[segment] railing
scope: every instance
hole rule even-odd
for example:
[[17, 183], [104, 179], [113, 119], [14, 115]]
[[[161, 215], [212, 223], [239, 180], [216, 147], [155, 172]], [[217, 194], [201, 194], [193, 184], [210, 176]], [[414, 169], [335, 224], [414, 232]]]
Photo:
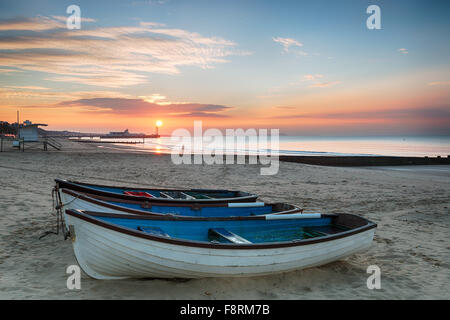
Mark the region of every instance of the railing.
[[46, 148], [45, 144], [49, 145], [54, 148], [58, 150], [61, 150], [62, 146], [62, 144], [55, 139], [50, 137], [44, 137], [44, 146], [45, 150]]
[[[17, 148], [23, 152], [24, 152], [25, 148], [25, 142], [26, 142], [24, 138], [14, 138], [0, 134], [0, 152], [1, 152], [5, 151], [3, 149], [4, 141], [12, 141], [13, 143], [13, 147]], [[31, 141], [30, 143], [32, 144], [37, 142], [45, 144], [44, 145], [44, 150], [47, 151], [47, 147], [48, 145], [56, 149], [57, 150], [61, 150], [63, 145], [56, 139], [49, 137], [45, 136], [43, 137], [37, 141]]]
[[5, 141], [9, 142], [14, 141], [15, 138], [10, 135], [0, 134], [0, 152], [3, 152], [4, 147], [4, 143]]

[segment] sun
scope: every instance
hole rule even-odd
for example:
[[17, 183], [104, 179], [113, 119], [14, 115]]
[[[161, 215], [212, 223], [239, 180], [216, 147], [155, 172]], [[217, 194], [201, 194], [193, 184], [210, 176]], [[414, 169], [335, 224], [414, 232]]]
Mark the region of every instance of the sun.
[[157, 120], [156, 122], [156, 126], [159, 127], [160, 127], [164, 124], [163, 123], [161, 120]]

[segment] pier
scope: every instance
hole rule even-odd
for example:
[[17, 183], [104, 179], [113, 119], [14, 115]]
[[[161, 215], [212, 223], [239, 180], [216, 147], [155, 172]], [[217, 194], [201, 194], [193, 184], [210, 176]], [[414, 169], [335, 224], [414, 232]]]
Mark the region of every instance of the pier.
[[[97, 140], [77, 139], [72, 139], [69, 141], [73, 141], [83, 143], [91, 143], [96, 144], [94, 143], [101, 144], [124, 144], [141, 144], [145, 143], [145, 140], [139, 141], [109, 141]], [[129, 139], [128, 137], [127, 139]]]
[[126, 139], [135, 138], [139, 139], [152, 138], [160, 138], [160, 135], [156, 134], [152, 134], [148, 135], [144, 134], [141, 135], [137, 134], [131, 134], [127, 135], [103, 135], [97, 136], [101, 139]]

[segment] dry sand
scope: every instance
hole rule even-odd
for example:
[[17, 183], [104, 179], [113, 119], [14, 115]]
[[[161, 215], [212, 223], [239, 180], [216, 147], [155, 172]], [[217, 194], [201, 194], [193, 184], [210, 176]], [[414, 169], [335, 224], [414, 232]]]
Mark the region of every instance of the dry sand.
[[[449, 238], [450, 168], [444, 165], [438, 168], [410, 167], [406, 170], [324, 167], [292, 163], [281, 163], [279, 173], [274, 176], [260, 176], [258, 165], [172, 165], [169, 156], [131, 153], [112, 149], [66, 141], [64, 151], [11, 151], [0, 153], [0, 299], [449, 299], [450, 271]], [[265, 201], [281, 201], [296, 204], [308, 209], [318, 208], [326, 212], [345, 212], [357, 214], [376, 222], [378, 226], [372, 248], [343, 260], [319, 267], [277, 275], [253, 278], [187, 280], [189, 281], [141, 280], [100, 281], [82, 275], [81, 290], [68, 290], [66, 286], [66, 267], [76, 263], [70, 241], [52, 234], [38, 240], [45, 231], [54, 229], [55, 219], [51, 214], [52, 209], [51, 192], [54, 177], [106, 184], [239, 189], [259, 194]], [[381, 269], [381, 290], [369, 290], [366, 285], [368, 265], [378, 265]]]

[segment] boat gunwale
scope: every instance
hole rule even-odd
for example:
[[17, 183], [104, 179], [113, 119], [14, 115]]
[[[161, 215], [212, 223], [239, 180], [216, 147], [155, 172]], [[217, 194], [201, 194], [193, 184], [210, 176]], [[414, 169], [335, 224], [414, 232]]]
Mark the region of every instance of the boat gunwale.
[[[361, 222], [365, 222], [366, 224], [358, 227], [352, 228], [348, 230], [337, 233], [315, 238], [277, 242], [245, 244], [223, 243], [211, 243], [200, 241], [166, 237], [148, 234], [142, 231], [136, 230], [98, 219], [94, 217], [97, 216], [131, 219], [148, 220], [179, 220], [184, 221], [191, 220], [199, 220], [199, 219], [190, 217], [170, 216], [140, 216], [124, 215], [68, 209], [66, 214], [93, 224], [107, 229], [139, 238], [149, 240], [177, 245], [213, 249], [271, 249], [300, 246], [332, 241], [339, 239], [344, 238], [376, 228], [378, 225], [367, 219], [351, 214], [342, 213], [334, 214], [323, 214], [322, 217], [341, 218], [350, 218], [350, 220], [357, 218]], [[210, 221], [239, 220], [265, 220], [265, 216], [251, 216], [249, 217], [210, 217], [200, 219]], [[339, 225], [345, 226], [343, 223]]]
[[[61, 179], [55, 179], [56, 187], [59, 188], [65, 188], [82, 192], [91, 191], [94, 193], [107, 196], [112, 196], [124, 199], [145, 199], [151, 202], [159, 201], [163, 202], [198, 203], [221, 203], [251, 201], [256, 201], [258, 195], [242, 191], [236, 190], [208, 189], [180, 189], [158, 188], [144, 188], [138, 187], [116, 186], [95, 184]], [[201, 199], [169, 199], [158, 197], [152, 198], [137, 196], [133, 196], [100, 190], [92, 189], [92, 187], [99, 187], [123, 189], [138, 190], [168, 191], [191, 192], [202, 192], [211, 193], [230, 192], [235, 193], [239, 197], [223, 198]]]
[[[61, 188], [60, 191], [73, 197], [108, 208], [139, 215], [154, 215], [158, 216], [173, 215], [179, 216], [172, 213], [162, 213], [147, 211], [125, 207], [124, 207], [106, 202], [115, 200], [118, 202], [136, 204], [144, 204], [148, 201], [129, 199], [120, 199], [110, 196], [104, 196], [93, 194], [89, 194], [64, 188]], [[181, 205], [177, 204], [177, 206], [188, 207], [195, 209], [199, 209], [211, 207], [227, 207], [227, 203], [206, 203], [202, 204], [190, 203], [185, 203]], [[292, 209], [276, 212], [277, 215], [296, 213], [303, 212], [303, 209], [294, 205], [283, 203], [265, 203], [265, 206], [271, 206], [282, 205], [291, 206]], [[166, 202], [157, 203], [159, 202], [151, 202], [149, 205], [173, 206], [174, 205]], [[93, 197], [99, 197], [99, 199]]]

